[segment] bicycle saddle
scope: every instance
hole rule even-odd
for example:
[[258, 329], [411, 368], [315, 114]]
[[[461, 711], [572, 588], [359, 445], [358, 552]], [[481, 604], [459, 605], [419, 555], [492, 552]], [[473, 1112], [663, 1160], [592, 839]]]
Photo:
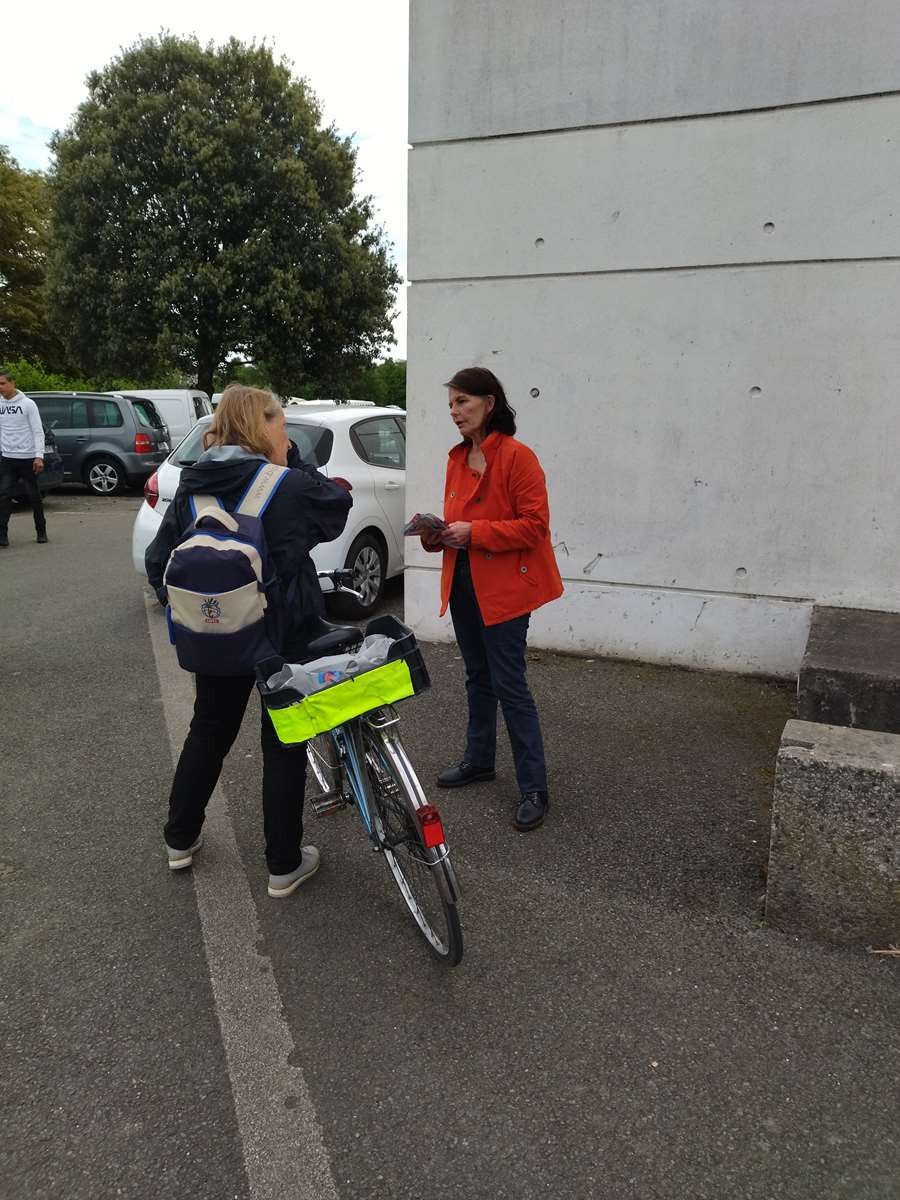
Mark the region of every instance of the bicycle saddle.
[[360, 643], [363, 637], [363, 632], [352, 626], [342, 626], [333, 624], [319, 617], [308, 619], [304, 631], [306, 645], [304, 651], [304, 659], [313, 659], [354, 648]]

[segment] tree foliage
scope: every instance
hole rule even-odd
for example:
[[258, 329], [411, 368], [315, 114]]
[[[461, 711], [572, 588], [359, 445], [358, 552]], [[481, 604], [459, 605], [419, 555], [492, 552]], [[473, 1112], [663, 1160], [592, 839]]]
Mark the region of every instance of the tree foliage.
[[89, 378], [67, 372], [48, 369], [41, 360], [13, 359], [0, 359], [0, 367], [8, 372], [15, 380], [20, 390], [27, 393], [33, 391], [126, 391], [147, 386], [170, 387], [185, 386], [185, 381], [171, 373], [140, 381], [134, 379], [109, 376]]
[[45, 287], [45, 272], [49, 218], [49, 206], [44, 178], [40, 173], [21, 169], [6, 147], [0, 145], [0, 360], [25, 355], [58, 358], [60, 346], [47, 327]]
[[406, 360], [386, 360], [359, 373], [349, 386], [347, 393], [351, 399], [370, 400], [379, 405], [395, 405], [406, 409]]
[[322, 126], [317, 99], [266, 46], [230, 41], [220, 48], [164, 34], [139, 42], [88, 79], [88, 96], [66, 131], [54, 139], [54, 225], [49, 270], [51, 303], [73, 357], [88, 371], [148, 375], [172, 364], [196, 372], [199, 385], [211, 391], [215, 373], [232, 355], [266, 365], [274, 387], [289, 394], [304, 377], [337, 377], [369, 364], [391, 339], [391, 311], [398, 278], [381, 230], [373, 226], [371, 201], [355, 196], [355, 154], [349, 140]]

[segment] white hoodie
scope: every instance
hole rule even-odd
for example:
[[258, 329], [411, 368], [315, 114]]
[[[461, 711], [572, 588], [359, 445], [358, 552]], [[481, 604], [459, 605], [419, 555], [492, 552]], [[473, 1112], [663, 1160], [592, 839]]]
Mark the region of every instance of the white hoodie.
[[17, 391], [10, 401], [0, 397], [0, 455], [5, 458], [26, 459], [43, 458], [45, 449], [43, 428], [38, 407], [32, 399]]

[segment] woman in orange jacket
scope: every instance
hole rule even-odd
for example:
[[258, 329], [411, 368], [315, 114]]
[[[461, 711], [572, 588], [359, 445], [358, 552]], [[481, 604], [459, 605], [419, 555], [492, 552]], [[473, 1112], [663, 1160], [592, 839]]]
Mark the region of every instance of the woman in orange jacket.
[[450, 415], [463, 440], [450, 451], [445, 490], [444, 515], [448, 528], [421, 537], [425, 549], [442, 552], [441, 616], [449, 606], [457, 641], [465, 664], [469, 720], [463, 761], [443, 771], [437, 781], [440, 787], [458, 787], [494, 778], [497, 704], [501, 706], [511, 742], [520, 794], [512, 823], [522, 833], [541, 826], [549, 807], [543, 743], [537, 710], [526, 680], [526, 640], [531, 611], [563, 594], [562, 583], [550, 541], [548, 500], [544, 475], [535, 453], [515, 438], [515, 416], [499, 380], [488, 369], [473, 367], [458, 371], [448, 384]]

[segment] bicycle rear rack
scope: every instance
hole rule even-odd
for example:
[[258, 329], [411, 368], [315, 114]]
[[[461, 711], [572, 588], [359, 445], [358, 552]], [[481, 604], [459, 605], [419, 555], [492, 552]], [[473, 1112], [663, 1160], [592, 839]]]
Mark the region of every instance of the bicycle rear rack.
[[377, 731], [399, 724], [400, 719], [393, 706], [387, 706], [375, 710], [368, 714], [363, 718], [370, 728]]

